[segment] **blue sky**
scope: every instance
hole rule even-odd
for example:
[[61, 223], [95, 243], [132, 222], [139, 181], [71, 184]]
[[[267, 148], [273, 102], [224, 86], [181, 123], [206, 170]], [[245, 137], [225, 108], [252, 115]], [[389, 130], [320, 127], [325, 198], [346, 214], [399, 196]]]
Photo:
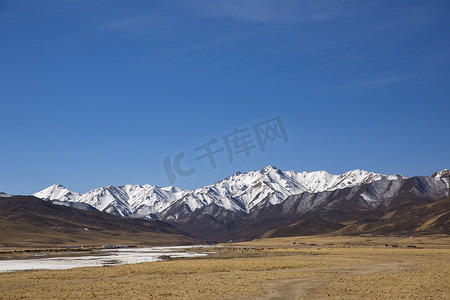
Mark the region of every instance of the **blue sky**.
[[[450, 168], [450, 1], [274, 1], [267, 0], [241, 1], [166, 1], [0, 0], [0, 191], [15, 194], [30, 194], [57, 182], [79, 193], [105, 185], [141, 184], [170, 185], [163, 162], [166, 157], [172, 162], [179, 153], [186, 154], [181, 161], [182, 169], [196, 169], [190, 176], [177, 176], [173, 185], [189, 189], [211, 184], [238, 171], [260, 169], [269, 164], [284, 170], [308, 171], [325, 170], [337, 174], [356, 168], [388, 174], [427, 175], [443, 168]], [[216, 169], [212, 168], [207, 159], [196, 159], [202, 152], [194, 150], [215, 138], [217, 148], [225, 148], [223, 137], [237, 130], [248, 129], [246, 139], [254, 143], [247, 157], [244, 152], [234, 153], [231, 163], [225, 150], [215, 155]], [[283, 122], [288, 142], [278, 137], [267, 143], [264, 152], [257, 145], [251, 126], [278, 116]]]

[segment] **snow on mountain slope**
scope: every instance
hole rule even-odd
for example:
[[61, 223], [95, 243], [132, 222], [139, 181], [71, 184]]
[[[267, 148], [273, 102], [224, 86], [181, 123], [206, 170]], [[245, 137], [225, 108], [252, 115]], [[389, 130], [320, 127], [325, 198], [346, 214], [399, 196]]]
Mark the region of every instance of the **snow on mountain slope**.
[[[208, 205], [213, 204], [231, 211], [247, 213], [258, 207], [278, 204], [283, 202], [287, 197], [305, 192], [314, 193], [325, 191], [330, 191], [372, 182], [383, 179], [391, 180], [407, 178], [400, 175], [394, 175], [388, 176], [356, 169], [340, 175], [334, 175], [324, 171], [298, 173], [293, 171], [282, 171], [273, 166], [268, 166], [260, 170], [243, 173], [239, 172], [214, 184], [197, 189], [192, 192], [174, 187], [163, 188], [150, 185], [127, 185], [119, 187], [111, 186], [95, 189], [84, 194], [73, 193], [60, 185], [54, 185], [33, 195], [44, 199], [87, 203], [98, 210], [121, 216], [157, 218], [159, 214], [165, 214], [165, 218], [177, 218], [180, 213], [186, 214]], [[166, 211], [170, 211], [168, 216]]]
[[[388, 176], [380, 174], [359, 170], [350, 171], [340, 175], [334, 175], [324, 171], [309, 172], [282, 171], [273, 166], [267, 166], [261, 170], [244, 173], [239, 172], [227, 178], [212, 185], [201, 188], [194, 191], [173, 204], [179, 207], [178, 212], [182, 211], [188, 213], [207, 205], [214, 204], [225, 208], [229, 210], [248, 213], [257, 207], [279, 204], [283, 202], [288, 196], [299, 194], [304, 192], [315, 193], [326, 191], [331, 191], [368, 183], [383, 179], [391, 180], [400, 179], [404, 179], [407, 177], [400, 175], [392, 175]], [[171, 215], [164, 216], [167, 218], [177, 218], [179, 215]]]
[[168, 187], [162, 188], [150, 185], [127, 185], [118, 187], [112, 186], [103, 187], [92, 190], [84, 194], [75, 193], [58, 184], [54, 185], [32, 195], [47, 200], [55, 200], [64, 201], [85, 203], [99, 210], [120, 216], [145, 217], [155, 214], [168, 207], [173, 202], [187, 194], [189, 191], [174, 187]]
[[129, 196], [130, 209], [134, 217], [146, 217], [152, 214], [156, 214], [168, 207], [173, 202], [181, 198], [189, 192], [189, 191], [178, 188], [173, 186], [160, 188], [155, 186], [149, 185], [140, 186], [136, 185], [127, 185], [122, 188], [126, 191]]
[[108, 186], [95, 189], [83, 194], [78, 198], [72, 201], [77, 202], [83, 202], [88, 204], [98, 209], [98, 210], [107, 212], [115, 215], [122, 216], [126, 216], [132, 213], [129, 208], [128, 197], [127, 193], [119, 187], [112, 186]]
[[55, 184], [41, 191], [34, 194], [32, 195], [34, 196], [42, 199], [49, 200], [72, 201], [82, 195], [71, 191], [59, 184]]
[[11, 197], [11, 195], [9, 195], [3, 192], [0, 192], [0, 197]]
[[99, 211], [87, 203], [77, 202], [67, 201], [51, 200], [50, 200], [53, 204], [58, 205], [66, 206], [75, 208], [83, 210], [94, 211]]
[[308, 190], [305, 186], [288, 175], [272, 166], [269, 166], [259, 171], [251, 171], [247, 173], [237, 173], [227, 178], [212, 185], [198, 189], [189, 194], [181, 200], [191, 211], [193, 211], [203, 206], [208, 205], [213, 203], [224, 208], [235, 211], [243, 211], [247, 212], [264, 199], [270, 199], [270, 204], [277, 204], [286, 199], [289, 195], [303, 192]]
[[432, 177], [440, 179], [441, 178], [450, 178], [450, 170], [446, 169], [443, 169], [437, 172], [430, 176]]
[[372, 182], [383, 179], [393, 180], [400, 179], [406, 179], [407, 177], [400, 175], [384, 175], [357, 169], [357, 170], [350, 171], [340, 175], [334, 175], [327, 172], [326, 171], [306, 172], [297, 173], [293, 171], [287, 171], [288, 175], [296, 180], [303, 183], [308, 190], [308, 192], [315, 193], [319, 192], [336, 190]]

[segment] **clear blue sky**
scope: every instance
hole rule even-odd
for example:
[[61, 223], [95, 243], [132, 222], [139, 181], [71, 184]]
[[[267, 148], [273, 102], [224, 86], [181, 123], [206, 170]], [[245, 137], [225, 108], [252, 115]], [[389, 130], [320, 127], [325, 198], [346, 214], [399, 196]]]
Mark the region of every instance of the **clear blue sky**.
[[[174, 1], [0, 0], [0, 191], [13, 194], [30, 194], [57, 182], [79, 193], [105, 185], [143, 184], [170, 185], [162, 162], [168, 156], [171, 160], [184, 151], [181, 168], [196, 170], [191, 176], [176, 178], [175, 186], [192, 189], [213, 183], [236, 172], [258, 169], [270, 164], [284, 170], [308, 171], [326, 170], [335, 174], [358, 168], [381, 173], [399, 173], [409, 176], [430, 174], [442, 168], [450, 168], [450, 1], [286, 1], [282, 0]], [[287, 143], [279, 138], [267, 144], [264, 152], [258, 147], [251, 148], [248, 158], [243, 151], [234, 155], [231, 163], [225, 150], [215, 155], [217, 167], [213, 170], [207, 159], [196, 160], [196, 148], [215, 138], [217, 147], [225, 147], [223, 137], [237, 130], [248, 128], [279, 115], [289, 139]]]

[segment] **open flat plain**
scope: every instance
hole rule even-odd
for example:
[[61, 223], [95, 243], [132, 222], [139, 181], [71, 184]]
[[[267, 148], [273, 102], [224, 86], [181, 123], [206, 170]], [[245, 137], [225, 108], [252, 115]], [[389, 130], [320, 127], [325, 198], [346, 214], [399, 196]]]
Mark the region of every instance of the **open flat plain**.
[[191, 259], [175, 259], [166, 261], [107, 267], [94, 267], [52, 271], [31, 271], [0, 274], [0, 299], [88, 299], [92, 298], [111, 299], [381, 299], [450, 299], [450, 237], [441, 235], [424, 237], [358, 237], [314, 236], [264, 239], [243, 243], [228, 243], [216, 248], [198, 248], [197, 251], [212, 251], [208, 257]]

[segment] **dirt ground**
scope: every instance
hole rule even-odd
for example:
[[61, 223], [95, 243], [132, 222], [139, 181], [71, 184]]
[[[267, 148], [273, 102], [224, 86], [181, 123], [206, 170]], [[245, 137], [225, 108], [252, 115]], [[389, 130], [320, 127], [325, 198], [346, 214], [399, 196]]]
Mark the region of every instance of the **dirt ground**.
[[5, 273], [0, 274], [0, 299], [85, 299], [94, 298], [125, 299], [329, 299], [450, 299], [450, 238], [446, 236], [413, 238], [405, 237], [330, 237], [316, 236], [266, 239], [236, 244], [224, 244], [221, 248], [197, 250], [216, 252], [206, 258], [184, 259], [110, 267], [79, 268], [70, 270]]

